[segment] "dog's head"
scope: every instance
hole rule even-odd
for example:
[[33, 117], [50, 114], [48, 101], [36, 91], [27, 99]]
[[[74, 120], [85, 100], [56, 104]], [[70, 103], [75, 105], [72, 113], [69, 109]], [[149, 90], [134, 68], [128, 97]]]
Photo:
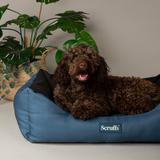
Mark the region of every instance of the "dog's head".
[[91, 82], [95, 82], [101, 84], [99, 85], [104, 85], [102, 84], [107, 83], [108, 72], [109, 70], [107, 65], [103, 57], [101, 57], [97, 52], [96, 53], [92, 47], [84, 46], [79, 46], [81, 47], [77, 47], [71, 48], [63, 54], [61, 61], [59, 62], [54, 74], [54, 78], [57, 83], [65, 85], [72, 83], [82, 84], [86, 84]]

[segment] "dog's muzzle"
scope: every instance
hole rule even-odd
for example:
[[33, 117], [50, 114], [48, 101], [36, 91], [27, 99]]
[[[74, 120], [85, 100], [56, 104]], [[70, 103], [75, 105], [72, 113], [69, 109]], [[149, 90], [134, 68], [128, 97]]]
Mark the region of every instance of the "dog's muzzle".
[[76, 76], [76, 78], [80, 81], [86, 81], [89, 77], [89, 76], [87, 72], [87, 68], [88, 66], [87, 62], [83, 61], [81, 62], [79, 62], [78, 67], [79, 72], [78, 73]]

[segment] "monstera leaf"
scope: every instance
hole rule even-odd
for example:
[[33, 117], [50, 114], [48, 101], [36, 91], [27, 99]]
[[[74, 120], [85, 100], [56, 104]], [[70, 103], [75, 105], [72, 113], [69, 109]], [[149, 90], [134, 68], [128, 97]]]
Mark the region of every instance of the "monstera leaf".
[[74, 33], [79, 32], [83, 30], [85, 30], [83, 29], [87, 27], [86, 26], [84, 22], [83, 24], [84, 19], [88, 19], [89, 18], [84, 15], [87, 14], [83, 12], [67, 11], [65, 13], [61, 13], [56, 15], [61, 17], [57, 18], [57, 23], [53, 25], [51, 25], [45, 28], [42, 33], [38, 36], [37, 41], [37, 42], [42, 39], [47, 39], [47, 35], [52, 35], [51, 31], [54, 31], [60, 28], [64, 31], [67, 31], [69, 33]]
[[60, 16], [60, 18], [64, 19], [68, 19], [76, 21], [84, 21], [84, 19], [90, 19], [86, 16], [84, 15], [88, 13], [86, 13], [81, 11], [77, 12], [76, 12], [73, 10], [68, 10], [70, 11], [66, 11], [63, 13], [56, 14], [56, 16]]
[[9, 5], [8, 3], [7, 5], [0, 7], [0, 18], [1, 20], [2, 16], [7, 9]]
[[[23, 15], [18, 17], [16, 22], [14, 23], [18, 25], [20, 24], [20, 27], [23, 28], [24, 28], [24, 24], [23, 20], [25, 20], [25, 28], [27, 29], [31, 29], [37, 27], [40, 23], [40, 22], [39, 18], [35, 16], [31, 17], [29, 15], [23, 14]], [[22, 19], [22, 23], [21, 21]]]
[[66, 26], [66, 29], [65, 27], [61, 28], [63, 31], [67, 31], [69, 33], [74, 33], [75, 31], [75, 29], [79, 32], [83, 30], [85, 30], [83, 29], [87, 27], [86, 26], [84, 22], [83, 24], [85, 18], [86, 19], [90, 19], [84, 14], [88, 14], [80, 11], [78, 12], [76, 12], [72, 10], [71, 11], [67, 11], [63, 13], [56, 14], [56, 16], [60, 16], [57, 23], [54, 25], [59, 26]]
[[[85, 41], [81, 40], [72, 39], [67, 41], [63, 44], [63, 48], [65, 51], [69, 49], [69, 48], [81, 46], [81, 45], [88, 46], [92, 46], [90, 44]], [[56, 62], [58, 65], [58, 63], [61, 59], [64, 52], [62, 51], [57, 51], [55, 57]]]
[[28, 15], [24, 15], [23, 19], [22, 16], [20, 16], [16, 19], [13, 19], [8, 21], [0, 26], [0, 28], [4, 27], [8, 27], [7, 26], [12, 24], [13, 23], [17, 25], [19, 25], [23, 27], [25, 21], [27, 24], [27, 25], [30, 24], [29, 28], [32, 24], [33, 27], [35, 25], [33, 25], [35, 21], [38, 23], [39, 23], [39, 21], [38, 17], [34, 16], [30, 17]]
[[3, 39], [0, 43], [0, 59], [4, 62], [9, 64], [13, 64], [17, 65], [21, 64], [29, 58], [31, 52], [30, 48], [25, 48], [23, 49], [19, 42], [15, 40], [15, 37], [8, 36], [4, 38]]
[[36, 2], [41, 2], [47, 4], [52, 3], [54, 3], [60, 0], [36, 0]]
[[82, 22], [78, 22], [73, 20], [67, 19], [63, 19], [61, 18], [57, 21], [59, 22], [54, 25], [56, 26], [60, 26], [58, 27], [62, 29], [62, 31], [70, 33], [75, 33], [75, 29], [79, 32], [85, 29], [83, 28], [86, 28], [86, 25]]
[[[69, 49], [69, 48], [81, 46], [81, 45], [93, 47], [95, 51], [99, 52], [96, 43], [89, 33], [85, 32], [87, 31], [83, 31], [80, 33], [76, 33], [75, 35], [75, 39], [71, 39], [67, 41], [63, 44], [63, 48], [65, 51]], [[63, 52], [61, 51], [57, 51], [56, 53], [55, 60], [56, 58], [56, 63], [58, 63], [60, 61], [63, 54]]]
[[88, 46], [92, 46], [93, 47], [95, 51], [99, 52], [98, 48], [95, 41], [94, 40], [90, 34], [85, 31], [83, 31], [79, 34], [76, 33], [75, 35], [75, 39], [79, 41], [84, 41], [88, 43]]
[[63, 45], [63, 49], [66, 50], [67, 50], [72, 47], [77, 47], [82, 45], [89, 46], [94, 48], [94, 50], [98, 52], [98, 48], [95, 41], [94, 40], [91, 36], [90, 34], [85, 31], [80, 32], [82, 33], [76, 33], [75, 35], [75, 39], [73, 39], [66, 41]]
[[[69, 49], [69, 48], [81, 46], [81, 45], [93, 47], [95, 51], [99, 52], [98, 51], [98, 48], [95, 41], [94, 40], [91, 36], [90, 34], [85, 31], [80, 32], [82, 33], [76, 33], [75, 35], [75, 39], [72, 39], [67, 41], [63, 44], [63, 48], [65, 51]], [[57, 51], [56, 53], [55, 60], [56, 58], [56, 63], [58, 63], [61, 59], [62, 56], [64, 52], [60, 51]]]
[[67, 41], [63, 44], [63, 48], [65, 51], [68, 50], [68, 49], [73, 47], [76, 42], [77, 44], [78, 40], [72, 39]]
[[78, 40], [72, 39], [67, 41], [63, 44], [63, 48], [65, 51], [69, 49], [69, 48], [76, 47], [83, 45], [86, 46], [90, 46], [89, 43], [86, 42], [82, 40]]

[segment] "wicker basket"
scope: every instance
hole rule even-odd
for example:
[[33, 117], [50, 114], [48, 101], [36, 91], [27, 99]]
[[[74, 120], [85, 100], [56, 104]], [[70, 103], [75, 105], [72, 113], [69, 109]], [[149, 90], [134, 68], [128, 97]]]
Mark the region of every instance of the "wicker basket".
[[[7, 87], [5, 89], [1, 89], [1, 95], [5, 95], [4, 99], [10, 100], [13, 101], [16, 93], [31, 77], [23, 70], [22, 66], [18, 68], [18, 81], [14, 83], [16, 83], [16, 84], [14, 88], [12, 90], [9, 86], [10, 81], [11, 83], [10, 79], [9, 81], [5, 80], [2, 80], [2, 84], [3, 83], [7, 84]], [[53, 48], [51, 48], [42, 53], [42, 56], [40, 60], [37, 60], [38, 63], [39, 61], [39, 67], [37, 68], [33, 67], [32, 63], [26, 64], [30, 66], [31, 72], [33, 72], [35, 74], [41, 69], [48, 71], [48, 70], [45, 59], [48, 54], [54, 50], [56, 49]], [[5, 94], [6, 89], [7, 91], [9, 88], [10, 92], [11, 93], [7, 94]], [[12, 66], [12, 72], [10, 73], [13, 73], [13, 71], [15, 67], [16, 66]]]

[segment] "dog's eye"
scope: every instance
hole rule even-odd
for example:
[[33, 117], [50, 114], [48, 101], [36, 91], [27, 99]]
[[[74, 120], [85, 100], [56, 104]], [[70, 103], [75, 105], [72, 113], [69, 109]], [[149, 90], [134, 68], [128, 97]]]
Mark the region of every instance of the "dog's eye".
[[77, 57], [75, 57], [74, 56], [73, 61], [76, 61]]

